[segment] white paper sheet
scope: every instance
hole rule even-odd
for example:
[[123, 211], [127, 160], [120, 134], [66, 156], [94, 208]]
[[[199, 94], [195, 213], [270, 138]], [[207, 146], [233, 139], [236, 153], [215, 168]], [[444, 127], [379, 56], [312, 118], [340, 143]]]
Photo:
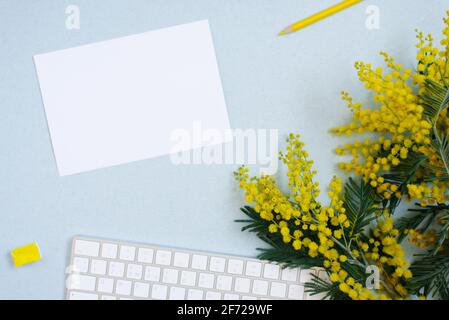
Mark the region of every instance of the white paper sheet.
[[171, 139], [172, 132], [181, 129], [191, 130], [194, 123], [200, 123], [202, 128], [225, 131], [230, 129], [209, 23], [205, 20], [187, 24], [106, 41], [39, 55], [34, 58], [58, 170], [62, 176], [173, 153], [174, 143]]

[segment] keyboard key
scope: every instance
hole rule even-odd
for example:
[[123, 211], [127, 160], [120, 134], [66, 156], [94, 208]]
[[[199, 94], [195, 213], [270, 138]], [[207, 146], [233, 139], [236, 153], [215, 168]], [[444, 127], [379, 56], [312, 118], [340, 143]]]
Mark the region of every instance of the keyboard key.
[[242, 300], [257, 300], [257, 297], [251, 296], [242, 296]]
[[124, 273], [125, 266], [124, 263], [119, 262], [111, 261], [109, 265], [109, 275], [115, 277], [123, 277]]
[[224, 300], [239, 300], [239, 295], [235, 294], [226, 293], [225, 295], [224, 293]]
[[178, 281], [178, 270], [172, 269], [164, 269], [163, 271], [162, 282], [170, 284], [176, 284]]
[[299, 285], [291, 285], [289, 286], [288, 297], [290, 299], [296, 299], [298, 300], [303, 299], [304, 291], [304, 287]]
[[142, 265], [133, 264], [129, 264], [127, 268], [127, 278], [138, 280], [140, 280], [142, 277], [142, 272], [143, 268]]
[[101, 298], [101, 300], [116, 300], [116, 297], [114, 296], [106, 295], [102, 295]]
[[157, 249], [156, 255], [156, 259], [155, 263], [161, 265], [170, 265], [171, 261], [171, 257], [172, 253], [170, 251], [158, 250]]
[[82, 240], [76, 240], [75, 243], [75, 247], [74, 251], [75, 255], [80, 255], [87, 256], [96, 257], [100, 254], [99, 253], [100, 244], [97, 242]]
[[184, 268], [188, 268], [189, 262], [189, 255], [190, 254], [177, 252], [174, 256], [174, 260], [173, 264], [175, 267]]
[[259, 280], [254, 280], [253, 284], [253, 288], [252, 290], [254, 294], [261, 295], [267, 295], [268, 291], [268, 283], [267, 281]]
[[177, 287], [172, 287], [170, 288], [169, 299], [172, 300], [184, 300], [185, 296], [185, 288]]
[[117, 280], [116, 284], [116, 288], [115, 290], [116, 294], [123, 295], [130, 295], [131, 293], [132, 282], [131, 281], [123, 280]]
[[147, 298], [149, 295], [149, 291], [150, 287], [148, 283], [136, 282], [134, 284], [133, 295], [140, 298]]
[[138, 262], [142, 263], [146, 263], [149, 264], [153, 262], [153, 253], [154, 253], [153, 249], [145, 248], [139, 248], [138, 253]]
[[281, 279], [285, 281], [287, 281], [296, 282], [297, 280], [298, 269], [288, 268], [286, 268], [282, 270], [282, 274]]
[[249, 276], [256, 277], [260, 277], [261, 274], [262, 264], [258, 262], [252, 261], [248, 261], [246, 265], [246, 275]]
[[232, 274], [242, 274], [243, 272], [243, 261], [234, 259], [229, 259], [228, 262], [228, 272]]
[[198, 286], [204, 288], [213, 288], [214, 286], [214, 274], [200, 273], [199, 278]]
[[98, 281], [98, 291], [104, 293], [112, 293], [113, 291], [113, 287], [114, 281], [113, 279], [105, 278], [99, 278]]
[[151, 297], [154, 299], [160, 299], [165, 300], [167, 297], [167, 293], [168, 287], [164, 285], [154, 284], [152, 287], [151, 293]]
[[136, 249], [135, 247], [122, 245], [120, 248], [120, 257], [118, 257], [122, 260], [130, 261], [134, 261], [135, 257], [135, 253]]
[[192, 268], [195, 269], [202, 270], [206, 270], [207, 264], [207, 256], [199, 255], [193, 255], [192, 260]]
[[191, 271], [182, 271], [181, 275], [181, 279], [180, 281], [181, 285], [188, 286], [194, 286], [196, 281], [196, 273]]
[[161, 271], [159, 267], [147, 266], [145, 269], [145, 280], [147, 281], [151, 281], [155, 282], [159, 281]]
[[264, 275], [263, 273], [264, 278], [273, 279], [278, 279], [279, 277], [280, 266], [273, 264], [265, 264], [264, 269]]
[[101, 256], [104, 258], [112, 259], [116, 259], [117, 257], [118, 245], [109, 243], [103, 243], [102, 245]]
[[224, 291], [230, 291], [232, 287], [232, 278], [231, 276], [219, 275], [218, 277], [217, 275], [217, 280], [216, 289]]
[[187, 295], [187, 299], [190, 300], [202, 300], [203, 298], [203, 292], [202, 290], [194, 289], [189, 289]]
[[107, 263], [105, 260], [101, 260], [93, 259], [91, 263], [91, 273], [98, 275], [105, 275], [106, 273], [106, 269]]
[[209, 300], [220, 300], [221, 298], [221, 293], [217, 292], [208, 291], [207, 293], [206, 291], [206, 298], [204, 299]]
[[302, 269], [300, 272], [300, 281], [301, 283], [305, 283], [310, 282], [313, 277], [312, 275], [316, 273], [314, 273], [314, 270], [310, 269]]
[[74, 268], [73, 272], [84, 273], [88, 272], [89, 263], [89, 259], [87, 258], [79, 257], [75, 257], [73, 260]]
[[119, 300], [135, 300], [131, 298], [130, 298], [120, 297]]
[[224, 258], [216, 257], [211, 257], [210, 262], [210, 271], [217, 272], [224, 272], [225, 270], [225, 264], [226, 260]]
[[236, 278], [234, 287], [236, 292], [245, 293], [249, 293], [250, 289], [250, 283], [251, 283], [250, 279], [246, 278]]
[[69, 279], [70, 279], [70, 289], [80, 290], [87, 291], [94, 291], [95, 289], [96, 282], [96, 278], [92, 276], [83, 275], [77, 274], [72, 274]]
[[273, 282], [271, 285], [270, 295], [273, 297], [282, 298], [284, 298], [286, 294], [286, 284], [283, 283]]
[[71, 291], [69, 294], [69, 299], [72, 300], [98, 300], [98, 295], [96, 294], [91, 293], [87, 293]]

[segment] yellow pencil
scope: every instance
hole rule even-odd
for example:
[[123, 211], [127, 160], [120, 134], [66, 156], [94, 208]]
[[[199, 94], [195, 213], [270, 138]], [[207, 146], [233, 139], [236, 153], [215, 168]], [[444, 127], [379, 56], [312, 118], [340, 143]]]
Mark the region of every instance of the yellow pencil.
[[291, 25], [286, 28], [279, 33], [279, 35], [285, 35], [299, 30], [316, 22], [334, 14], [345, 9], [364, 0], [345, 0], [340, 3], [333, 6], [329, 8], [315, 14], [305, 19]]

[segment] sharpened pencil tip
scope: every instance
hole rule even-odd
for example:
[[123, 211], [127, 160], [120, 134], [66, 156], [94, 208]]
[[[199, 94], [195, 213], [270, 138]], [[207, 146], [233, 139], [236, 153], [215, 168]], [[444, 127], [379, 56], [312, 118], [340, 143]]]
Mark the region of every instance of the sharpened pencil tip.
[[294, 31], [290, 25], [289, 27], [285, 28], [280, 32], [279, 32], [278, 36], [281, 36], [286, 35]]
[[286, 35], [291, 32], [290, 27], [288, 27], [282, 30], [282, 31], [278, 33], [278, 36], [282, 36]]

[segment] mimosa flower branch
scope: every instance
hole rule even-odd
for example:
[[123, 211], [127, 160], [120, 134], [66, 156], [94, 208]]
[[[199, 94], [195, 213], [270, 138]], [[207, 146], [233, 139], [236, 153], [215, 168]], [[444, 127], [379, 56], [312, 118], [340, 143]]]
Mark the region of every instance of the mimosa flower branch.
[[[241, 209], [248, 216], [243, 229], [255, 232], [257, 236], [269, 244], [270, 248], [262, 251], [260, 258], [278, 262], [287, 267], [320, 267], [325, 269], [328, 276], [327, 281], [316, 277], [306, 285], [310, 295], [319, 294], [332, 299], [387, 299], [434, 298], [449, 299], [449, 113], [449, 12], [444, 21], [443, 39], [440, 47], [435, 46], [433, 37], [417, 31], [418, 45], [416, 70], [406, 69], [386, 53], [381, 53], [387, 66], [386, 70], [359, 61], [355, 65], [359, 78], [366, 88], [374, 93], [372, 102], [367, 107], [357, 102], [345, 91], [342, 95], [352, 113], [352, 119], [348, 124], [332, 130], [333, 134], [351, 136], [369, 133], [374, 139], [356, 140], [337, 148], [335, 153], [351, 157], [351, 161], [339, 163], [340, 168], [355, 176], [344, 183], [341, 178], [333, 177], [328, 188], [329, 201], [326, 205], [317, 200], [320, 191], [310, 159], [298, 134], [290, 134], [285, 152], [280, 154], [280, 159], [287, 168], [289, 194], [283, 193], [272, 176], [249, 177], [248, 168], [242, 167], [234, 174], [245, 194], [246, 206]], [[425, 254], [414, 255], [412, 261], [407, 260], [401, 243], [406, 238]], [[365, 270], [374, 265], [380, 272], [380, 284], [376, 289], [366, 285], [369, 274]], [[400, 205], [403, 200], [416, 203], [416, 207], [406, 212], [405, 217], [398, 219], [394, 214], [403, 209]]]

